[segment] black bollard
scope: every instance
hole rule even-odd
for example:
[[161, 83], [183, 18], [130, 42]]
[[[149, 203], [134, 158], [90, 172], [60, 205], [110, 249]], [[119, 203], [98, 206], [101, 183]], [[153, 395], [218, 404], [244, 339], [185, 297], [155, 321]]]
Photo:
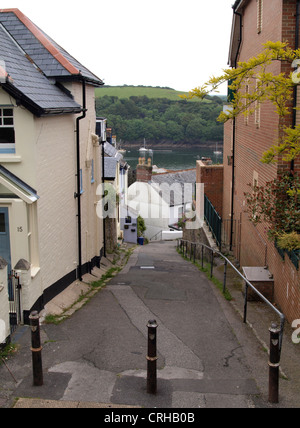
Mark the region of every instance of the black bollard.
[[157, 334], [157, 328], [158, 326], [156, 320], [152, 320], [147, 324], [148, 330], [148, 345], [147, 368], [147, 393], [152, 394], [156, 394], [157, 392]]
[[280, 356], [280, 340], [279, 342], [280, 329], [276, 323], [272, 323], [270, 330], [269, 328], [270, 334], [270, 350], [269, 373], [269, 403], [275, 404], [279, 404], [279, 378]]
[[31, 348], [32, 354], [33, 378], [33, 386], [43, 386], [43, 380], [42, 357], [42, 348], [41, 346], [40, 331], [39, 314], [36, 310], [29, 315], [31, 330], [31, 340], [32, 344]]

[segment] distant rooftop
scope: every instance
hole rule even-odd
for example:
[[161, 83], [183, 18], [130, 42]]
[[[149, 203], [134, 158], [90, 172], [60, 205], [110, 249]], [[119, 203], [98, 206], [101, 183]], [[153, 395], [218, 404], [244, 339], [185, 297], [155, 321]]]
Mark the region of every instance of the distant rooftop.
[[[151, 183], [152, 187], [157, 190], [162, 191], [162, 198], [166, 200], [171, 206], [176, 205], [183, 203], [189, 203], [193, 202], [193, 194], [194, 186], [196, 182], [196, 169], [189, 169], [153, 175]], [[190, 184], [191, 186], [185, 186], [185, 184]], [[171, 187], [171, 194], [168, 192]]]

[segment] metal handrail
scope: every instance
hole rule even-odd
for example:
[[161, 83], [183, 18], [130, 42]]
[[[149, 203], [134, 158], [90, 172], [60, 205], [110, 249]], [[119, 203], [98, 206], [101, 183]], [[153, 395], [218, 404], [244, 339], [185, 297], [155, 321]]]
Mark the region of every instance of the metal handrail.
[[[191, 245], [190, 257], [192, 257], [192, 246], [196, 247], [201, 245], [202, 249], [202, 268], [203, 266], [203, 249], [205, 248], [212, 252], [211, 265], [211, 278], [213, 275], [213, 262], [214, 254], [216, 254], [225, 260], [224, 267], [224, 274], [223, 293], [226, 289], [227, 267], [229, 264], [239, 276], [245, 281], [246, 287], [245, 299], [244, 308], [244, 323], [248, 322], [247, 321], [247, 315], [248, 293], [248, 289], [249, 287], [270, 307], [280, 318], [280, 354], [282, 349], [283, 339], [285, 320], [285, 315], [278, 310], [264, 295], [257, 290], [254, 286], [234, 265], [225, 255], [218, 251], [202, 243], [197, 243], [182, 239], [178, 239], [178, 248], [183, 247], [183, 256], [184, 254], [184, 245], [181, 244], [186, 243], [186, 251], [187, 249], [187, 244]], [[193, 253], [194, 257], [194, 263], [195, 261], [195, 248]]]
[[156, 240], [157, 241], [156, 237], [157, 238], [161, 233], [161, 237], [162, 237], [162, 233], [163, 231], [162, 230], [157, 233], [151, 238], [150, 237], [150, 241]]
[[210, 200], [206, 195], [204, 195], [205, 209], [204, 218], [209, 227], [209, 228], [213, 235], [215, 239], [220, 250], [221, 250], [222, 240], [222, 218], [216, 210], [214, 206]]

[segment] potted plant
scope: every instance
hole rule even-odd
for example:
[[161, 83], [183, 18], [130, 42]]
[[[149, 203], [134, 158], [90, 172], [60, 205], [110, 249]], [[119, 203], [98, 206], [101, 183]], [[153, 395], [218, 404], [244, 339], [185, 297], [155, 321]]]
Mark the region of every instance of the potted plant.
[[140, 245], [144, 245], [144, 232], [146, 231], [146, 227], [144, 219], [140, 216], [139, 216], [137, 220], [137, 228], [138, 242]]

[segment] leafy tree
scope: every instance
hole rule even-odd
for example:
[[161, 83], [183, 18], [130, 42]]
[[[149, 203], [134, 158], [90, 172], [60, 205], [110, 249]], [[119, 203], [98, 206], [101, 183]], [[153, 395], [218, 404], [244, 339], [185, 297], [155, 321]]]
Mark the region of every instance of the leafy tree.
[[267, 183], [266, 186], [251, 186], [251, 192], [245, 194], [247, 202], [250, 219], [255, 225], [265, 220], [270, 226], [268, 234], [271, 239], [278, 239], [283, 234], [291, 234], [294, 232], [300, 235], [300, 181], [299, 177], [293, 177], [287, 174], [283, 175]]
[[188, 125], [186, 130], [186, 134], [188, 138], [192, 140], [198, 137], [203, 138], [204, 141], [207, 137], [207, 130], [206, 125], [207, 127], [207, 122], [203, 119], [200, 117], [195, 117], [194, 119], [190, 121]]
[[173, 141], [178, 142], [183, 141], [184, 137], [183, 127], [179, 124], [176, 122], [172, 120], [168, 120], [166, 123], [166, 132], [169, 138]]

